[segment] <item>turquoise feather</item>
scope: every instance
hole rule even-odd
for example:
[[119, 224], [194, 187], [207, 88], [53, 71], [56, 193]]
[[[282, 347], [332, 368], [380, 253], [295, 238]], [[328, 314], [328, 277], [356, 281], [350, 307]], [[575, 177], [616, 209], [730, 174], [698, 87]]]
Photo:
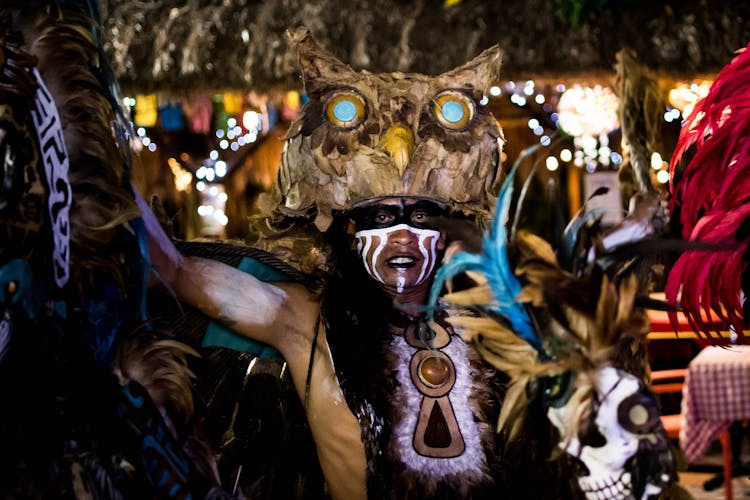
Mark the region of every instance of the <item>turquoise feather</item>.
[[516, 165], [509, 173], [500, 190], [495, 211], [495, 217], [489, 229], [484, 235], [482, 252], [478, 254], [460, 252], [455, 255], [437, 271], [430, 293], [429, 301], [428, 318], [431, 319], [441, 291], [447, 280], [463, 272], [474, 271], [482, 273], [487, 279], [495, 300], [493, 304], [485, 306], [487, 310], [504, 317], [509, 321], [514, 332], [537, 349], [541, 349], [541, 344], [524, 305], [515, 300], [522, 288], [514, 274], [507, 256], [507, 248], [508, 238], [506, 226], [508, 220], [513, 191], [513, 182], [517, 169]]

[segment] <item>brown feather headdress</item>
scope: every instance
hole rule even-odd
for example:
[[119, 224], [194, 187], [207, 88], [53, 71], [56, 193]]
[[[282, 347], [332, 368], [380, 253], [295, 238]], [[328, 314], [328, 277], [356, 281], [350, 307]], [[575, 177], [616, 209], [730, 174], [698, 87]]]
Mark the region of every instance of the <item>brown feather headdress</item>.
[[[385, 196], [407, 196], [431, 199], [447, 206], [450, 211], [483, 224], [487, 221], [501, 175], [500, 151], [503, 143], [502, 131], [482, 99], [483, 94], [498, 77], [502, 54], [498, 46], [491, 47], [463, 65], [435, 76], [412, 73], [375, 73], [355, 70], [321, 47], [306, 28], [299, 28], [287, 37], [297, 51], [308, 100], [289, 130], [279, 170], [278, 181], [272, 194], [259, 199], [258, 230], [262, 237], [257, 245], [278, 254], [294, 245], [296, 251], [284, 253], [284, 259], [300, 260], [294, 263], [308, 272], [326, 268], [327, 249], [319, 237], [333, 225], [335, 216], [360, 204]], [[304, 261], [299, 251], [319, 257], [319, 262]], [[457, 117], [445, 118], [442, 108], [455, 110]]]

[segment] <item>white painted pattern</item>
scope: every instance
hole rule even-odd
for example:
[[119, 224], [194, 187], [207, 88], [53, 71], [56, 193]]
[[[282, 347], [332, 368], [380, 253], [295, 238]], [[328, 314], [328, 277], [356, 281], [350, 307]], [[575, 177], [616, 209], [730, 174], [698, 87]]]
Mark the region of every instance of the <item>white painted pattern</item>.
[[441, 350], [450, 357], [456, 367], [456, 381], [448, 396], [454, 411], [466, 447], [464, 453], [458, 457], [448, 458], [425, 457], [417, 453], [413, 445], [413, 437], [423, 396], [412, 383], [409, 367], [411, 358], [418, 349], [411, 346], [400, 336], [393, 337], [388, 349], [396, 356], [396, 375], [399, 385], [395, 399], [401, 403], [402, 418], [393, 430], [392, 445], [396, 450], [401, 460], [409, 470], [437, 479], [460, 474], [466, 481], [479, 480], [489, 474], [485, 456], [482, 449], [479, 429], [470, 403], [473, 383], [468, 352], [469, 348], [458, 335], [452, 335], [450, 343]]

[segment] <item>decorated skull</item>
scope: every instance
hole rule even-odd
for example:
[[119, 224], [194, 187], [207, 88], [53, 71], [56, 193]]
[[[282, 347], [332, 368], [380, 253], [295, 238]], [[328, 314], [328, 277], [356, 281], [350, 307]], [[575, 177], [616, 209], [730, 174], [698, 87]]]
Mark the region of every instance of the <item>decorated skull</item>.
[[553, 400], [547, 416], [562, 434], [560, 447], [570, 455], [579, 459], [581, 474], [577, 480], [587, 499], [643, 499], [659, 494], [675, 475], [674, 461], [669, 448], [654, 397], [642, 382], [633, 375], [605, 364], [594, 372], [595, 399], [592, 403], [592, 412], [589, 426], [571, 421], [581, 414], [575, 411], [575, 398], [566, 398], [555, 405]]

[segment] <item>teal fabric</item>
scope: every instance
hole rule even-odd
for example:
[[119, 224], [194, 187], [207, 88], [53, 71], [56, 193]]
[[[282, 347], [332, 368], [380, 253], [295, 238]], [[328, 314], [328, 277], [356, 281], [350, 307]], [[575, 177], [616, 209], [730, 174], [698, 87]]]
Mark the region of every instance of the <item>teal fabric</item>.
[[[280, 353], [273, 347], [238, 334], [227, 328], [213, 321], [208, 324], [202, 343], [202, 347], [223, 347], [252, 354], [264, 358], [281, 358]], [[263, 281], [289, 281], [289, 277], [280, 271], [249, 257], [244, 257], [237, 268]]]

